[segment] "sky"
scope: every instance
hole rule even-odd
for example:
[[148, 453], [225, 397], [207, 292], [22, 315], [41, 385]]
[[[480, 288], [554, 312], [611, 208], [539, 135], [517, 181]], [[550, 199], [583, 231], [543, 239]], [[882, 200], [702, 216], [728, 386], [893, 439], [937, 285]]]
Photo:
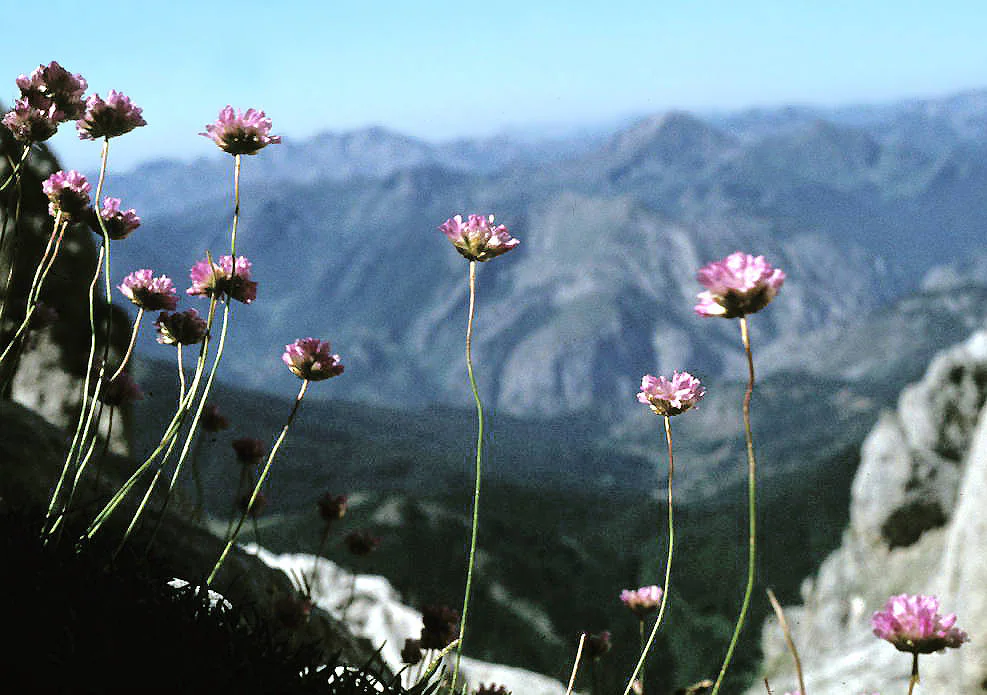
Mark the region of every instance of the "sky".
[[[879, 103], [903, 98], [939, 96], [987, 86], [987, 3], [983, 0], [898, 1], [790, 0], [546, 0], [380, 2], [373, 0], [269, 3], [243, 0], [233, 3], [46, 0], [43, 4], [21, 2], [4, 6], [5, 46], [0, 55], [0, 100], [9, 106], [18, 93], [13, 79], [53, 60], [88, 79], [90, 92], [122, 91], [143, 108], [148, 125], [114, 141], [111, 157], [114, 166], [127, 169], [144, 160], [166, 157], [190, 159], [214, 153], [214, 144], [198, 135], [224, 105], [265, 109], [277, 133], [296, 140], [327, 130], [343, 131], [377, 124], [430, 140], [489, 135], [521, 129], [546, 135], [612, 123], [673, 108], [705, 112], [790, 104]], [[51, 143], [66, 167], [93, 170], [100, 145], [79, 141], [73, 129], [64, 127]]]

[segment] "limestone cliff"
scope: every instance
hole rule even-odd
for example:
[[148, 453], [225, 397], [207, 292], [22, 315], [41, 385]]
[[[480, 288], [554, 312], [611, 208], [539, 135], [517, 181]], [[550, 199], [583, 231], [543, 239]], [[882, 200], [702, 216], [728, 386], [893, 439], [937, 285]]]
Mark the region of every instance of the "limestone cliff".
[[[921, 381], [902, 391], [895, 412], [884, 413], [863, 444], [861, 464], [852, 485], [850, 520], [841, 545], [802, 586], [803, 605], [785, 608], [805, 669], [806, 690], [813, 695], [842, 695], [866, 692], [906, 692], [911, 659], [871, 634], [870, 617], [890, 595], [901, 593], [938, 594], [945, 612], [957, 612], [959, 625], [971, 634], [971, 641], [960, 649], [922, 657], [920, 693], [987, 693], [987, 505], [987, 408], [987, 332], [982, 330], [961, 344], [937, 355]], [[796, 689], [793, 666], [776, 623], [770, 620], [764, 629], [765, 674], [776, 693]], [[749, 692], [764, 693], [760, 683]]]

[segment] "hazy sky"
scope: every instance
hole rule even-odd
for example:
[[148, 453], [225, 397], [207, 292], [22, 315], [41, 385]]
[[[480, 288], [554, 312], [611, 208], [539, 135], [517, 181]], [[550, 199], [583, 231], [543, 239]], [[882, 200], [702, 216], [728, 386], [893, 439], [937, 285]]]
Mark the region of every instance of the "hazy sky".
[[[195, 157], [212, 152], [214, 145], [197, 135], [225, 104], [265, 109], [274, 122], [274, 132], [298, 139], [323, 130], [345, 130], [376, 123], [433, 140], [493, 133], [516, 126], [597, 124], [674, 107], [701, 110], [793, 103], [829, 104], [885, 101], [901, 97], [934, 96], [987, 85], [987, 4], [984, 0], [895, 1], [791, 0], [609, 0], [454, 2], [422, 0], [418, 2], [286, 2], [283, 9], [252, 0], [225, 3], [49, 0], [43, 3], [7, 3], [0, 70], [0, 99], [9, 105], [17, 94], [14, 78], [54, 59], [88, 79], [91, 91], [121, 90], [143, 107], [148, 126], [114, 142], [111, 156], [117, 168], [157, 156]], [[92, 170], [99, 144], [78, 141], [73, 129], [65, 128], [52, 142], [66, 166]]]

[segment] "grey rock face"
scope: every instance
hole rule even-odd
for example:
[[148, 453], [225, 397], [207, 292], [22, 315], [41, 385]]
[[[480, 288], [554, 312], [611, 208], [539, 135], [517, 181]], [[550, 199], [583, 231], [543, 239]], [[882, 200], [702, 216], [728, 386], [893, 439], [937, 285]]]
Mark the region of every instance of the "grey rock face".
[[[806, 671], [806, 688], [815, 695], [894, 691], [907, 688], [911, 660], [871, 634], [870, 617], [893, 593], [937, 594], [945, 612], [957, 612], [959, 626], [971, 633], [972, 641], [958, 650], [921, 657], [922, 691], [932, 693], [974, 693], [987, 691], [987, 646], [981, 633], [987, 622], [987, 510], [982, 502], [987, 491], [987, 421], [983, 407], [987, 390], [987, 332], [978, 332], [962, 344], [940, 354], [929, 367], [922, 381], [903, 390], [896, 412], [884, 414], [863, 445], [861, 465], [853, 482], [850, 521], [843, 543], [803, 585], [803, 606], [785, 609]], [[776, 690], [792, 689], [796, 677], [777, 625], [772, 620], [764, 627], [765, 673]]]

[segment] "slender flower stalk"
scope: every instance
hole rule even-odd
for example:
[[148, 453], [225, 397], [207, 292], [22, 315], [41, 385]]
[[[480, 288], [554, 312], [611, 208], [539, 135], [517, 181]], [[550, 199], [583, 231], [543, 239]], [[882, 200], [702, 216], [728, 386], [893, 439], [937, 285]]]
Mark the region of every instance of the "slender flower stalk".
[[807, 695], [807, 693], [804, 682], [801, 660], [792, 636], [791, 631], [786, 618], [784, 612], [773, 591], [769, 588], [766, 593], [777, 618], [789, 651], [792, 655], [796, 670], [799, 687], [798, 693], [801, 695]]
[[449, 219], [438, 227], [453, 245], [457, 252], [469, 261], [468, 285], [469, 289], [469, 300], [466, 336], [466, 357], [468, 377], [477, 412], [477, 435], [475, 469], [475, 479], [469, 556], [460, 625], [460, 641], [456, 651], [456, 659], [451, 682], [451, 691], [455, 692], [461, 662], [476, 555], [478, 528], [478, 512], [481, 483], [484, 422], [483, 408], [475, 378], [472, 359], [472, 340], [475, 312], [476, 278], [476, 262], [484, 262], [510, 251], [518, 245], [519, 241], [511, 236], [506, 226], [494, 224], [494, 215], [487, 216], [470, 214], [465, 222], [460, 214]]
[[750, 407], [755, 381], [755, 374], [748, 327], [747, 315], [761, 310], [771, 302], [786, 279], [784, 272], [771, 266], [762, 256], [755, 257], [738, 251], [719, 261], [708, 264], [697, 272], [697, 280], [707, 288], [697, 296], [698, 302], [693, 311], [701, 317], [739, 318], [741, 337], [748, 368], [748, 379], [743, 401], [743, 412], [748, 478], [748, 563], [746, 587], [739, 615], [726, 654], [711, 695], [718, 695], [735, 650], [749, 609], [755, 578], [756, 546], [756, 471], [757, 467], [750, 416]]
[[582, 658], [582, 654], [587, 635], [585, 632], [581, 632], [575, 659], [566, 690], [565, 695], [571, 695]]
[[110, 381], [116, 380], [124, 370], [128, 363], [133, 351], [139, 331], [144, 312], [144, 307], [138, 308], [138, 313], [135, 319], [126, 351], [117, 369], [110, 378]]
[[31, 150], [30, 143], [24, 145], [21, 157], [14, 163], [8, 176], [0, 186], [0, 193], [4, 190], [12, 183], [20, 178], [21, 174], [21, 170], [29, 155]]
[[[674, 543], [673, 491], [674, 463], [671, 417], [692, 409], [705, 395], [705, 390], [698, 379], [687, 372], [675, 372], [670, 380], [662, 376], [657, 377], [647, 374], [642, 377], [641, 389], [637, 396], [638, 401], [663, 418], [668, 460], [667, 479], [667, 517], [668, 539], [663, 590], [656, 587], [646, 587], [622, 596], [622, 600], [641, 617], [640, 628], [642, 646], [640, 656], [624, 690], [624, 695], [629, 694], [639, 676], [643, 688], [644, 680], [644, 664], [653, 645], [664, 616], [670, 589], [670, 582]], [[661, 592], [657, 618], [648, 638], [644, 640], [644, 629], [643, 612], [653, 608], [656, 592]]]
[[245, 520], [258, 497], [269, 472], [273, 461], [297, 413], [310, 382], [308, 379], [304, 379], [297, 395], [292, 409], [286, 422], [279, 436], [268, 455], [267, 460], [250, 497], [245, 505], [237, 524], [205, 582], [207, 586], [211, 586], [237, 538]]

